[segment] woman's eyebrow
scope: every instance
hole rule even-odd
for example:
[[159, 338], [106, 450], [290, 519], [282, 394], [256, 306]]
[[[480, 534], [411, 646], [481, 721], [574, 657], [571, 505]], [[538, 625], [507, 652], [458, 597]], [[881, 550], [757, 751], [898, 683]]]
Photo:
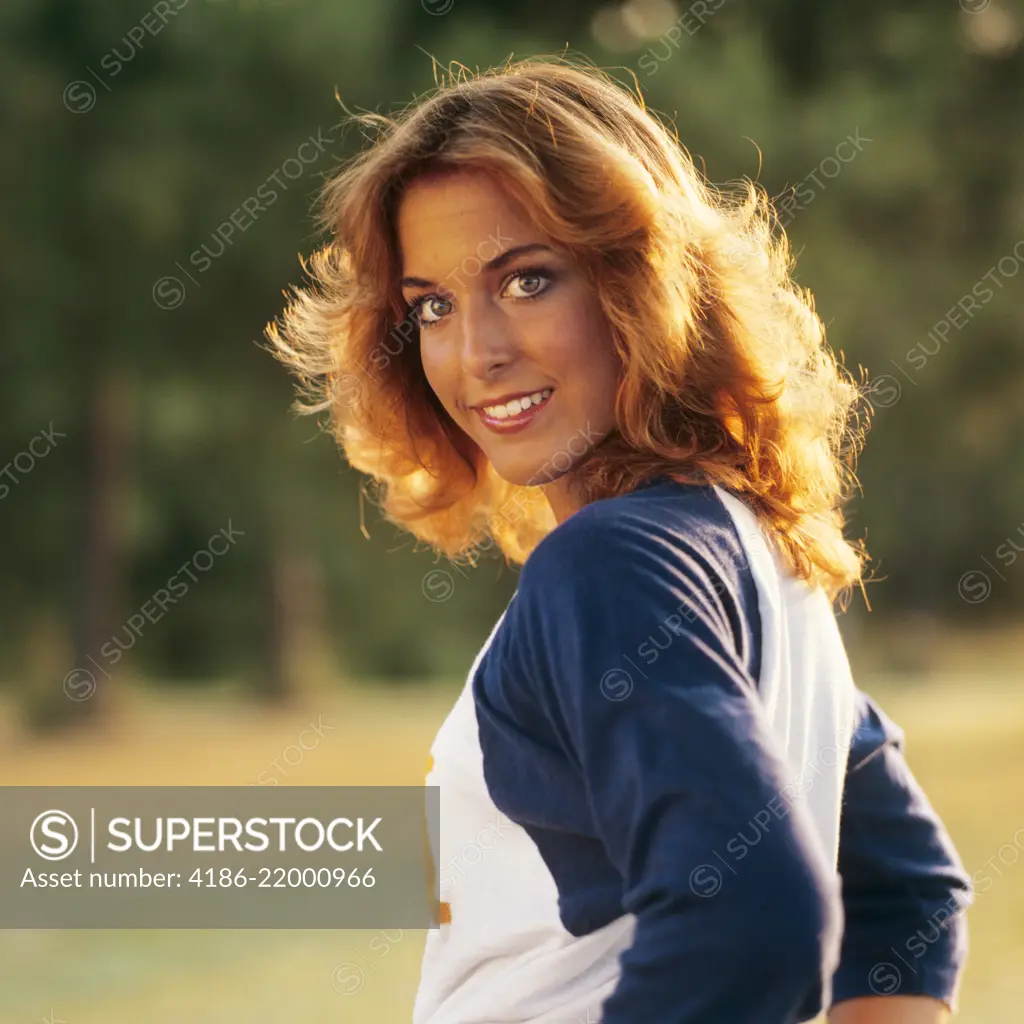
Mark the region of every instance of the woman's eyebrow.
[[[554, 252], [550, 247], [542, 243], [530, 243], [519, 246], [513, 247], [497, 255], [483, 264], [481, 270], [486, 271], [496, 270], [502, 268], [515, 258], [530, 252], [541, 251]], [[400, 287], [437, 287], [436, 283], [426, 279], [416, 277], [406, 276], [400, 280]]]

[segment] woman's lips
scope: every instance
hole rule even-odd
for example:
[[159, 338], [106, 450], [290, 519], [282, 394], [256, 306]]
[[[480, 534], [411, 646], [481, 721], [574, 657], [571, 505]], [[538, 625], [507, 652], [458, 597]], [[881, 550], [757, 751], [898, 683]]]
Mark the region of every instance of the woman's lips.
[[528, 427], [538, 416], [542, 414], [553, 399], [553, 393], [539, 405], [532, 405], [518, 414], [501, 419], [489, 415], [480, 407], [473, 409], [485, 427], [497, 434], [507, 434], [516, 433]]

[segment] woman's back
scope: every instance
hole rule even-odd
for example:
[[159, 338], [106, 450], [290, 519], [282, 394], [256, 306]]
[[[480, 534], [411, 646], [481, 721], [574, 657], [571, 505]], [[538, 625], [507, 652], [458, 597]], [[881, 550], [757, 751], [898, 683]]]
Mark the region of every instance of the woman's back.
[[[441, 832], [437, 852], [443, 914], [441, 928], [428, 934], [414, 1024], [468, 1024], [498, 1021], [596, 1021], [620, 974], [619, 955], [634, 942], [636, 917], [625, 905], [643, 900], [642, 890], [680, 912], [685, 904], [725, 935], [753, 907], [745, 895], [770, 872], [782, 887], [797, 861], [787, 847], [795, 841], [810, 850], [832, 901], [839, 900], [836, 867], [842, 787], [855, 716], [855, 692], [830, 601], [784, 571], [748, 507], [722, 488], [664, 481], [585, 507], [545, 538], [525, 565], [519, 589], [479, 654], [460, 697], [434, 742], [428, 784], [441, 786]], [[651, 885], [653, 861], [665, 857], [683, 892]], [[658, 957], [697, 934], [694, 928], [659, 939]], [[632, 889], [630, 879], [643, 863], [645, 883]], [[688, 972], [699, 978], [700, 962], [690, 951]], [[829, 943], [838, 958], [838, 932]], [[633, 951], [643, 960], [653, 947]], [[821, 1007], [808, 1004], [807, 1020]]]

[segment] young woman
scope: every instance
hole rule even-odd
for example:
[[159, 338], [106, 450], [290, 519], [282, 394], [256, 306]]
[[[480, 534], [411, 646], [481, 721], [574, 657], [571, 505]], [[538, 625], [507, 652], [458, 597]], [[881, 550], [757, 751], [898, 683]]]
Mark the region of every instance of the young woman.
[[903, 732], [852, 682], [832, 603], [860, 582], [864, 550], [844, 539], [841, 507], [853, 478], [857, 389], [830, 353], [809, 296], [790, 279], [791, 255], [756, 185], [732, 195], [707, 185], [671, 134], [629, 92], [590, 66], [538, 59], [450, 82], [393, 121], [373, 115], [358, 120], [383, 128], [377, 141], [327, 185], [323, 200], [335, 241], [311, 260], [312, 279], [268, 333], [272, 350], [300, 379], [307, 413], [326, 409], [348, 461], [378, 482], [385, 514], [451, 558], [472, 557], [490, 540], [522, 568], [517, 591], [488, 638], [431, 749], [427, 783], [441, 787], [441, 829], [433, 839], [442, 899], [439, 928], [428, 931], [413, 1024], [791, 1024], [827, 1011], [832, 1024], [936, 1024], [953, 1012], [965, 955], [969, 880], [945, 830], [903, 760]]

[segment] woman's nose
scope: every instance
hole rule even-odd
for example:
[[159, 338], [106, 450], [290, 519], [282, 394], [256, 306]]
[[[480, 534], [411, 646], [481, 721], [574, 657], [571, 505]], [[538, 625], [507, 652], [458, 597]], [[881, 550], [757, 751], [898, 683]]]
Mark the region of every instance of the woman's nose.
[[510, 326], [500, 310], [486, 297], [466, 301], [462, 323], [462, 359], [466, 373], [481, 380], [490, 380], [500, 374], [501, 370], [515, 361], [517, 348]]

